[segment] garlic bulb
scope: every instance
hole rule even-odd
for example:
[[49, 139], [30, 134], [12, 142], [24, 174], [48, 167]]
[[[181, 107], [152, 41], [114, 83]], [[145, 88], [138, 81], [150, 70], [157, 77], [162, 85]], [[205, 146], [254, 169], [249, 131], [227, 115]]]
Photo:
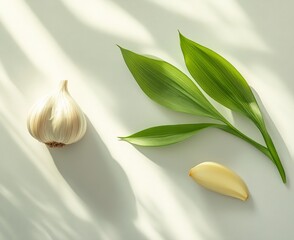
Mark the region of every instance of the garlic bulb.
[[67, 87], [67, 80], [60, 81], [60, 87], [57, 92], [53, 93], [53, 94], [42, 99], [33, 106], [29, 114], [27, 121], [27, 126], [30, 133], [33, 137], [51, 147], [61, 147], [76, 142], [82, 138], [85, 134], [87, 125], [85, 115], [69, 93]]
[[213, 162], [204, 162], [194, 167], [190, 170], [189, 175], [199, 184], [208, 189], [219, 193], [225, 195], [233, 197], [244, 201], [248, 198], [249, 192], [248, 194], [248, 189], [246, 185], [242, 179], [234, 172], [226, 167], [220, 164]]

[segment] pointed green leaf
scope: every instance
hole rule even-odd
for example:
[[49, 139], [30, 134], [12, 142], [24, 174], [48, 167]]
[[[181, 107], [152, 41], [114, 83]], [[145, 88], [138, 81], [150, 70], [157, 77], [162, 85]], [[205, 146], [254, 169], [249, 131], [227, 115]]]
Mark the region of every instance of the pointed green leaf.
[[260, 124], [263, 122], [261, 112], [254, 96], [247, 82], [234, 66], [221, 56], [212, 50], [192, 41], [180, 34], [181, 47], [185, 60], [186, 65], [190, 73], [200, 86], [209, 96], [230, 109], [241, 113], [252, 119], [256, 123]]
[[220, 119], [222, 118], [215, 108], [213, 106], [205, 97], [192, 80], [178, 69], [170, 64], [162, 60], [137, 54], [126, 49], [121, 48], [121, 51], [126, 64], [135, 79], [141, 88], [151, 99], [160, 104], [176, 111], [202, 116], [210, 117], [216, 119]]
[[207, 123], [200, 123], [198, 124], [188, 124], [168, 125], [153, 127], [143, 130], [129, 136], [125, 137], [120, 137], [120, 139], [136, 145], [152, 147], [168, 145], [180, 142], [190, 137], [199, 131], [211, 127], [216, 128], [236, 136], [246, 141], [262, 152], [267, 156], [271, 158], [270, 154], [266, 148], [235, 129], [223, 124]]
[[120, 138], [121, 139], [133, 144], [141, 146], [147, 146], [151, 147], [168, 145], [180, 142], [190, 137], [199, 131], [206, 128], [214, 126], [218, 124], [206, 123], [208, 124], [187, 124], [171, 125], [159, 126], [146, 129], [129, 136]]
[[232, 110], [240, 112], [251, 119], [259, 129], [265, 141], [271, 156], [271, 160], [275, 163], [284, 182], [286, 182], [286, 176], [281, 162], [271, 138], [268, 133], [258, 104], [247, 82], [234, 66], [221, 56], [212, 50], [192, 41], [180, 34], [180, 38], [181, 46], [185, 61], [187, 67], [192, 76], [206, 93], [211, 97], [220, 103]]

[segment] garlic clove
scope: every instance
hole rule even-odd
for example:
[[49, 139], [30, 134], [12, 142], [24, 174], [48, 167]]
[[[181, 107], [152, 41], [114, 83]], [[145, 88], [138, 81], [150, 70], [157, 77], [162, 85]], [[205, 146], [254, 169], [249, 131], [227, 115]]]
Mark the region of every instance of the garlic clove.
[[204, 162], [190, 169], [189, 175], [199, 184], [208, 189], [218, 193], [236, 198], [244, 201], [248, 199], [249, 194], [248, 189], [246, 185], [242, 179], [234, 172], [228, 168], [220, 164], [213, 162]]
[[67, 86], [68, 80], [64, 80], [60, 82], [60, 86], [57, 92], [55, 92], [51, 95], [45, 97], [39, 101], [32, 107], [27, 120], [27, 126], [28, 130], [33, 137], [51, 147], [61, 147], [79, 141], [84, 135], [86, 131], [87, 125], [86, 119], [84, 114], [78, 105], [69, 93]]

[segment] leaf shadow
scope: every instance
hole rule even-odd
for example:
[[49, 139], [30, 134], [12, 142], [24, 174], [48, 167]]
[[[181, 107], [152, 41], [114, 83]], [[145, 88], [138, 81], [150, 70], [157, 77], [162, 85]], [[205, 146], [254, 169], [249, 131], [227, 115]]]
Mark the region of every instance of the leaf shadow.
[[[259, 105], [268, 129], [271, 134], [274, 143], [281, 158], [282, 163], [284, 166], [286, 172], [286, 176], [287, 176], [287, 172], [289, 173], [291, 169], [294, 170], [294, 163], [292, 157], [286, 144], [284, 140], [276, 126], [265, 107], [259, 95], [255, 90], [255, 89], [251, 87]], [[288, 176], [286, 186], [291, 189], [291, 180]]]

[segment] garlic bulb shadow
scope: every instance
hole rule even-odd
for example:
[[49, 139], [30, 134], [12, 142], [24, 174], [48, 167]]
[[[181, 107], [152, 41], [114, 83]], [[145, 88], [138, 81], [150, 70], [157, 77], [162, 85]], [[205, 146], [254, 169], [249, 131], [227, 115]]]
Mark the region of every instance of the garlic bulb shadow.
[[112, 158], [107, 148], [90, 122], [88, 121], [88, 126], [87, 131], [84, 137], [79, 143], [64, 147], [61, 152], [57, 149], [49, 148], [51, 154], [57, 168], [65, 180], [85, 204], [94, 219], [104, 228], [110, 229], [123, 239], [127, 239], [130, 236], [136, 236], [136, 239], [146, 239], [136, 228], [133, 223], [137, 216], [136, 203], [134, 195], [126, 175], [115, 159]]

